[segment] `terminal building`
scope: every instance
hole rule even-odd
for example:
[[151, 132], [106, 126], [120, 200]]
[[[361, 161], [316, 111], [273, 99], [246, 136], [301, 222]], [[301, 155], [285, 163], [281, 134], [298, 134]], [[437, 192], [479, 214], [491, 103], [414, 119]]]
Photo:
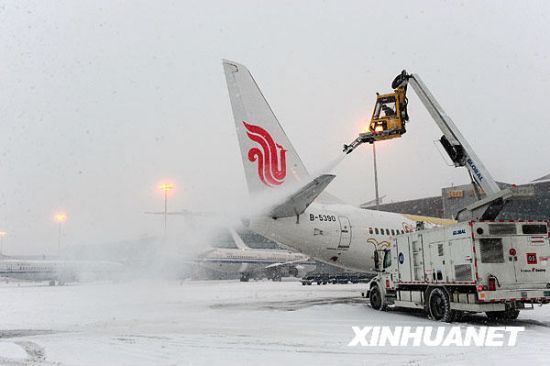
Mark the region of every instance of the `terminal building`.
[[[454, 219], [459, 211], [463, 208], [476, 201], [477, 197], [472, 184], [442, 188], [440, 196], [436, 196], [404, 201], [379, 204], [378, 209], [382, 211], [437, 217], [443, 218]], [[532, 182], [521, 186], [534, 191], [534, 196], [529, 198], [510, 202], [499, 215], [496, 219], [521, 219], [525, 220], [538, 219], [550, 219], [550, 173]], [[376, 206], [371, 203], [360, 205], [361, 208], [376, 209]], [[498, 182], [500, 188], [505, 188], [512, 185]]]

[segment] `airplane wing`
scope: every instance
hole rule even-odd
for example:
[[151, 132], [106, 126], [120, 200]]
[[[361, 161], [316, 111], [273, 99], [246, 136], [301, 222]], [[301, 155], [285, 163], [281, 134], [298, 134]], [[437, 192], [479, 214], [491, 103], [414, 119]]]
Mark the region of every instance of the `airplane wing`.
[[335, 175], [325, 174], [316, 178], [298, 191], [290, 196], [282, 203], [277, 205], [270, 210], [270, 216], [274, 218], [279, 218], [297, 216], [303, 213], [307, 208], [319, 195], [335, 177]]
[[280, 268], [285, 266], [289, 266], [305, 261], [302, 259], [297, 260], [289, 261], [285, 262], [273, 263], [265, 267], [265, 269], [269, 269]]
[[443, 226], [456, 224], [458, 222], [455, 220], [442, 218], [427, 216], [416, 215], [410, 214], [403, 214], [403, 215], [411, 220], [416, 221], [422, 221], [438, 226]]

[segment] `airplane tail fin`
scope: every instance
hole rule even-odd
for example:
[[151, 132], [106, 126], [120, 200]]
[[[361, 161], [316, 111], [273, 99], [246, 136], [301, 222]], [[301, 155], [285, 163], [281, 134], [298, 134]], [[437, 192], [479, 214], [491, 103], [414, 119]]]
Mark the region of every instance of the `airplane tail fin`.
[[305, 167], [252, 76], [246, 67], [235, 62], [224, 60], [223, 64], [240, 147], [247, 182], [249, 191], [252, 195], [282, 187], [303, 185], [312, 180]]

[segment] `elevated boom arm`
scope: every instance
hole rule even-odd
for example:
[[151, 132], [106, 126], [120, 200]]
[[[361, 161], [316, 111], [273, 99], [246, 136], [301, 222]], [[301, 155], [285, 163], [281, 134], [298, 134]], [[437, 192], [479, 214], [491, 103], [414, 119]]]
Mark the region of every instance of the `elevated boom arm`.
[[465, 167], [468, 171], [477, 194], [481, 189], [486, 196], [483, 200], [478, 194], [478, 200], [457, 213], [456, 219], [462, 221], [475, 219], [488, 220], [495, 219], [509, 200], [513, 198], [529, 197], [533, 195], [532, 190], [521, 190], [516, 187], [501, 189], [452, 120], [446, 113], [417, 74], [407, 74], [404, 69], [392, 82], [393, 94], [377, 95], [377, 106], [388, 100], [401, 100], [401, 104], [396, 103], [396, 108], [401, 106], [400, 113], [391, 114], [392, 118], [388, 121], [395, 121], [394, 125], [401, 128], [393, 128], [384, 129], [380, 131], [372, 130], [362, 133], [349, 145], [344, 145], [344, 151], [347, 155], [364, 142], [373, 143], [380, 140], [398, 137], [405, 132], [404, 123], [408, 120], [406, 92], [408, 84], [410, 84], [443, 134], [439, 140], [456, 167]]
[[475, 153], [452, 120], [445, 112], [418, 75], [419, 74], [413, 74], [408, 77], [408, 82], [412, 87], [436, 123], [443, 133], [441, 140], [443, 146], [449, 155], [455, 166], [463, 166], [467, 168], [471, 176], [487, 195], [498, 194], [501, 190], [489, 172]]

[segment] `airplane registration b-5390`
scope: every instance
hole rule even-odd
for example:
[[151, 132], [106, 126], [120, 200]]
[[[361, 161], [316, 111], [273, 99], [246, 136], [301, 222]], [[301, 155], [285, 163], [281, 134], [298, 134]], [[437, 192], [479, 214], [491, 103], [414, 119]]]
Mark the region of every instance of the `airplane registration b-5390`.
[[320, 261], [355, 271], [368, 272], [374, 271], [375, 252], [389, 247], [393, 236], [416, 229], [416, 221], [421, 220], [434, 225], [443, 224], [445, 220], [363, 209], [342, 202], [323, 191], [336, 176], [325, 174], [315, 177], [310, 175], [250, 73], [245, 66], [225, 59], [223, 64], [249, 192], [256, 201], [267, 202], [263, 210], [250, 218], [249, 229], [310, 256]]

